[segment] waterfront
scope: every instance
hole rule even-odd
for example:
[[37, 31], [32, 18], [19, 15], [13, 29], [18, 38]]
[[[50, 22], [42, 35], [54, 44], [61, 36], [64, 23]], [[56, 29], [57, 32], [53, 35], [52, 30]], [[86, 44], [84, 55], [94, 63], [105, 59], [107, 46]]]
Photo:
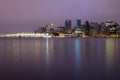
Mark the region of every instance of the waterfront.
[[120, 48], [119, 50], [120, 44], [120, 39], [118, 38], [52, 38], [48, 39], [44, 38], [36, 38], [38, 39], [31, 38], [33, 39], [27, 38], [0, 38], [0, 80], [81, 80], [120, 80], [120, 68], [119, 70], [120, 64]]

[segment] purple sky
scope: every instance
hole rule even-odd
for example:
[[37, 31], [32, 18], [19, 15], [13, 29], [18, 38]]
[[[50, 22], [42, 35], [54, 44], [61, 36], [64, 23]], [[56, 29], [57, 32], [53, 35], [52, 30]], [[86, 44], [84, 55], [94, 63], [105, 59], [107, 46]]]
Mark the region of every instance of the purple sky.
[[8, 33], [25, 32], [31, 32], [38, 27], [44, 23], [51, 24], [49, 23], [54, 23], [56, 27], [57, 26], [63, 26], [64, 24], [65, 19], [70, 19], [72, 20], [72, 24], [74, 27], [75, 23], [75, 18], [77, 17], [81, 18], [82, 22], [85, 22], [85, 20], [91, 20], [89, 21], [99, 22], [106, 21], [106, 19], [111, 19], [119, 23], [120, 23], [120, 0], [0, 0], [0, 33]]

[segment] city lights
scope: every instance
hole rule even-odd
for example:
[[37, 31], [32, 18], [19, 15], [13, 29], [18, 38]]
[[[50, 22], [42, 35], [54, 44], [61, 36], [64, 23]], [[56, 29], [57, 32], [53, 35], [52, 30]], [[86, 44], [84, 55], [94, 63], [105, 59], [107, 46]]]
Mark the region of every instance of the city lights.
[[72, 25], [72, 21], [69, 19], [65, 20], [64, 24], [65, 24], [64, 26], [60, 26], [56, 27], [58, 29], [55, 29], [55, 25], [53, 23], [49, 25], [47, 24], [43, 24], [43, 26], [38, 28], [33, 31], [35, 32], [27, 32], [29, 33], [25, 32], [12, 34], [1, 34], [0, 37], [9, 37], [24, 38], [37, 38], [46, 37], [50, 38], [55, 37], [53, 38], [57, 37], [55, 38], [60, 37], [60, 38], [67, 37], [84, 38], [88, 37], [99, 38], [103, 37], [101, 38], [116, 38], [120, 37], [120, 29], [119, 25], [115, 22], [111, 20], [107, 20], [106, 22], [99, 24], [100, 23], [85, 21], [85, 23], [83, 24], [81, 23], [81, 19], [78, 17], [77, 16], [75, 23], [76, 21], [76, 24], [74, 28]]

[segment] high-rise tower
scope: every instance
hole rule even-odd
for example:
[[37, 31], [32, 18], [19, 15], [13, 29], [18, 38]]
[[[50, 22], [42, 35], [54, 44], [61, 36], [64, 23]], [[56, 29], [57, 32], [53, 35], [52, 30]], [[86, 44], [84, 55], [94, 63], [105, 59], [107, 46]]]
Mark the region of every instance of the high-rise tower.
[[65, 20], [65, 26], [66, 30], [67, 30], [71, 29], [71, 24], [72, 24], [71, 20]]
[[80, 18], [77, 17], [76, 20], [76, 28], [79, 28], [81, 26], [81, 22]]

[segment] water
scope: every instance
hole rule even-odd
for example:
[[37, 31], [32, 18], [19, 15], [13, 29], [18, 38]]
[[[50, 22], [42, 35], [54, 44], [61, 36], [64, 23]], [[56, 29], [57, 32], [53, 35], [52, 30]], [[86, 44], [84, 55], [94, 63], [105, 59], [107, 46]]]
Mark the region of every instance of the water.
[[120, 39], [104, 38], [97, 39], [91, 38], [82, 39], [78, 38], [74, 38], [48, 39], [11, 39], [1, 38], [0, 41], [0, 80], [120, 80]]

